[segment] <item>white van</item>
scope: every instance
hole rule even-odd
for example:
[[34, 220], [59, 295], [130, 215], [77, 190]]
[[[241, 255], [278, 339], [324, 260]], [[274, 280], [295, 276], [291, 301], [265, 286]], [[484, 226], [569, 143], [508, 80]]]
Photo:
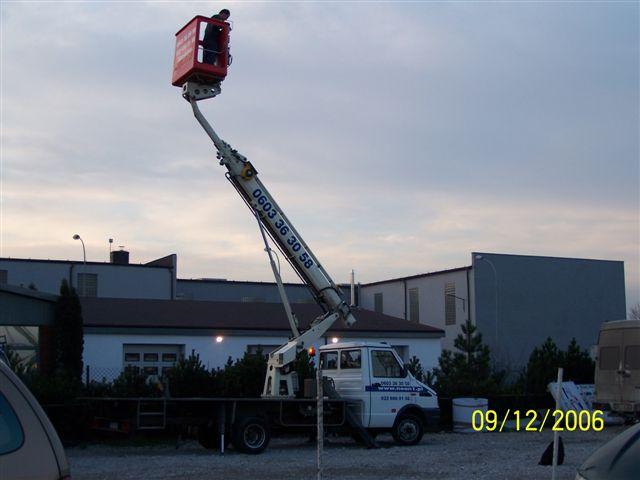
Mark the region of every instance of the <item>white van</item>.
[[595, 394], [594, 407], [612, 411], [630, 416], [640, 416], [640, 320], [621, 320], [603, 323], [599, 336], [595, 375]]
[[0, 478], [15, 480], [69, 480], [69, 465], [64, 450], [57, 433], [37, 401], [22, 382], [4, 362], [0, 359]]
[[434, 426], [438, 423], [439, 415], [438, 401], [436, 392], [416, 379], [407, 371], [395, 350], [386, 343], [366, 342], [353, 342], [324, 345], [320, 347], [320, 360], [324, 376], [332, 378], [337, 392], [345, 399], [358, 401], [361, 406], [360, 416], [362, 425], [373, 434], [390, 430], [396, 442], [403, 445], [411, 445], [420, 442], [426, 426]]

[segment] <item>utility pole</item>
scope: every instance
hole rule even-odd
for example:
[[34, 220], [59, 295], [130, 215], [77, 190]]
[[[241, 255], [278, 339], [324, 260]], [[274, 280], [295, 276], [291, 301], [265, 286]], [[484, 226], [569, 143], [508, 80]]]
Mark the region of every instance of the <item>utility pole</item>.
[[322, 368], [320, 360], [318, 355], [317, 360], [317, 376], [316, 380], [317, 400], [317, 480], [322, 480], [323, 476], [322, 464], [323, 446], [324, 433], [323, 424], [323, 389]]

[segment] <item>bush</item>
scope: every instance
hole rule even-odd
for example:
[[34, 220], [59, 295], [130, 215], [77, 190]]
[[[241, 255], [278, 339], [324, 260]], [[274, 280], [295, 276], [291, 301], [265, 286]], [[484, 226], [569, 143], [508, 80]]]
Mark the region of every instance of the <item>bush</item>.
[[435, 381], [435, 377], [434, 372], [430, 370], [425, 372], [418, 357], [414, 355], [405, 366], [410, 373], [419, 381], [432, 388], [434, 387]]
[[215, 392], [215, 384], [210, 371], [205, 368], [198, 355], [193, 352], [186, 358], [181, 358], [174, 367], [169, 370], [166, 375], [166, 381], [168, 385], [170, 395], [176, 397], [206, 397], [213, 396]]
[[41, 405], [66, 404], [74, 401], [81, 391], [82, 384], [67, 372], [57, 372], [53, 374], [44, 374], [38, 370], [34, 370], [23, 378], [24, 382]]
[[224, 369], [218, 369], [212, 372], [216, 387], [216, 396], [223, 397], [243, 397], [256, 398], [261, 396], [267, 369], [267, 362], [266, 358], [260, 350], [254, 354], [246, 352], [241, 359], [236, 359], [235, 364], [230, 356]]
[[593, 383], [595, 366], [587, 351], [581, 349], [574, 338], [569, 345], [566, 352], [559, 350], [553, 339], [549, 337], [540, 347], [536, 347], [531, 354], [524, 375], [524, 383], [526, 392], [532, 394], [543, 394], [547, 392], [547, 387], [549, 383], [557, 380], [557, 368], [564, 367], [563, 381], [572, 381], [576, 383]]
[[113, 381], [111, 389], [113, 396], [120, 397], [156, 397], [160, 395], [161, 391], [157, 384], [151, 384], [147, 381], [147, 377], [141, 374], [137, 368], [133, 367], [126, 367], [120, 375]]

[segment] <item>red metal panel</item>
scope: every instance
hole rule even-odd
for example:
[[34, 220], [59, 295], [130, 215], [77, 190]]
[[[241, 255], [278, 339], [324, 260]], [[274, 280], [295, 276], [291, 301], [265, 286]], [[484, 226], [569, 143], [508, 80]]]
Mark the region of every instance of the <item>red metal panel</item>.
[[[226, 22], [201, 16], [196, 16], [176, 34], [176, 44], [173, 69], [172, 82], [173, 86], [181, 86], [188, 81], [195, 81], [201, 83], [216, 83], [224, 80], [227, 74], [229, 59], [228, 51], [230, 26]], [[204, 28], [204, 24], [211, 24], [221, 29], [218, 39], [218, 48], [221, 53], [217, 55], [215, 65], [198, 61], [198, 50], [203, 44], [198, 33]]]

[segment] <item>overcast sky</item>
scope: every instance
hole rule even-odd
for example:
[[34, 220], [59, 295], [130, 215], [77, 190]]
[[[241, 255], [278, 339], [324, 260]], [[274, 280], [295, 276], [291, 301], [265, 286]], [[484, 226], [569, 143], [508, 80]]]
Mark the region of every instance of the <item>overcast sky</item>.
[[363, 282], [471, 264], [471, 251], [625, 260], [628, 307], [640, 300], [638, 3], [307, 3], [34, 3], [1, 3], [2, 169], [0, 256], [67, 259], [82, 259], [81, 246], [70, 237], [77, 232], [86, 240], [88, 260], [106, 261], [109, 236], [129, 250], [135, 263], [177, 252], [180, 278], [217, 277], [240, 280], [272, 280], [254, 220], [226, 179], [209, 142], [177, 88], [170, 85], [175, 32], [196, 14], [210, 15], [224, 6], [231, 8], [233, 64], [220, 96], [201, 105], [217, 132], [253, 162], [263, 181], [336, 281], [345, 282], [352, 267]]

